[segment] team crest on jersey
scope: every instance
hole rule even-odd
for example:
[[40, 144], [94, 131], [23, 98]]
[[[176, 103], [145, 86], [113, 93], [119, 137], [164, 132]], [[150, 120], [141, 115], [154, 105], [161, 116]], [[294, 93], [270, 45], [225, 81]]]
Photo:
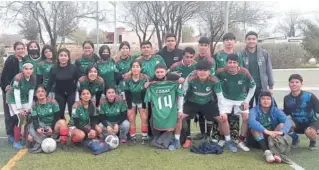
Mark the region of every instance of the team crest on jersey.
[[238, 82], [239, 85], [242, 85], [243, 82], [240, 80]]
[[115, 111], [120, 112], [120, 110], [118, 109]]
[[193, 87], [196, 91], [197, 87], [196, 86]]
[[211, 91], [211, 88], [210, 87], [206, 87], [206, 91]]
[[156, 63], [157, 64], [159, 64], [161, 62], [157, 60]]
[[50, 107], [49, 112], [52, 112], [52, 108], [51, 109]]

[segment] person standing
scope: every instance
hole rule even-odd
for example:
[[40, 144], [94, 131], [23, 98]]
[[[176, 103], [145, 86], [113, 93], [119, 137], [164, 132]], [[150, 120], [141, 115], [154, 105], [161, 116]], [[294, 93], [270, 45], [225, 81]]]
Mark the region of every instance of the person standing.
[[168, 68], [169, 68], [175, 63], [182, 60], [183, 58], [183, 50], [176, 48], [176, 35], [170, 33], [166, 35], [165, 44], [166, 45], [163, 49], [156, 53], [159, 55], [163, 58]]
[[253, 106], [255, 100], [258, 104], [258, 97], [261, 91], [269, 91], [273, 94], [273, 88], [274, 84], [273, 73], [272, 68], [271, 57], [267, 50], [264, 49], [257, 45], [258, 35], [256, 32], [251, 31], [247, 33], [245, 37], [246, 41], [246, 47], [242, 54], [243, 55], [244, 65], [245, 68], [248, 69], [256, 83], [256, 88], [254, 96], [251, 100], [249, 104], [251, 109]]

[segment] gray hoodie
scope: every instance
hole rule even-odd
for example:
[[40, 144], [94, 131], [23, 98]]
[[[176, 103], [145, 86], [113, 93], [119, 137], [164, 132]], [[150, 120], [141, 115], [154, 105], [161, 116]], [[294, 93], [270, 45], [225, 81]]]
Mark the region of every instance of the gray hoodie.
[[[272, 68], [271, 57], [267, 50], [260, 48], [262, 47], [257, 46], [256, 50], [257, 50], [257, 59], [259, 67], [260, 76], [262, 88], [263, 91], [267, 91], [268, 89], [272, 89], [274, 85], [273, 73]], [[244, 67], [248, 69], [249, 68], [248, 63], [249, 65], [248, 56], [248, 52], [249, 52], [247, 48], [246, 47], [242, 54], [244, 62]]]

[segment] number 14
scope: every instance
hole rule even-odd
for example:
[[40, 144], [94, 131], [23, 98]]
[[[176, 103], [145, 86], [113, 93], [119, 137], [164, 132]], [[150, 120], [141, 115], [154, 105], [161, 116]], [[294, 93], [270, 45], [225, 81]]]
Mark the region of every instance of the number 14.
[[159, 109], [162, 109], [163, 107], [162, 102], [164, 102], [164, 107], [167, 107], [172, 108], [172, 99], [171, 95], [167, 95], [169, 96], [159, 97], [158, 99], [158, 103]]

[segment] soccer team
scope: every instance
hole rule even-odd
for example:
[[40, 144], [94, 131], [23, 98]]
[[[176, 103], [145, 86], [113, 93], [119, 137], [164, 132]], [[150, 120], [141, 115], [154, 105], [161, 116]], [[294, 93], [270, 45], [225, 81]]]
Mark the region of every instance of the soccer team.
[[[210, 40], [205, 37], [201, 37], [198, 42], [199, 53], [195, 55], [195, 50], [189, 46], [182, 50], [176, 48], [176, 36], [172, 34], [166, 35], [166, 46], [154, 55], [151, 42], [146, 41], [141, 43], [141, 56], [133, 56], [130, 52], [130, 45], [127, 41], [120, 44], [120, 56], [115, 59], [111, 57], [111, 49], [106, 45], [100, 46], [99, 55], [94, 54], [94, 44], [88, 40], [83, 43], [83, 55], [79, 57], [72, 64], [69, 50], [62, 48], [55, 55], [52, 46], [45, 45], [40, 55], [40, 47], [36, 41], [32, 41], [27, 44], [27, 55], [24, 56], [25, 45], [19, 41], [14, 44], [15, 55], [9, 56], [5, 63], [1, 78], [1, 85], [3, 96], [6, 130], [9, 141], [13, 143], [13, 148], [20, 149], [26, 144], [30, 152], [36, 153], [41, 152], [41, 141], [47, 136], [55, 136], [63, 149], [68, 150], [67, 142], [69, 137], [74, 144], [83, 143], [87, 146], [93, 145], [95, 139], [102, 139], [108, 135], [119, 135], [120, 143], [136, 144], [136, 120], [137, 110], [141, 118], [142, 145], [151, 140], [153, 146], [172, 150], [182, 147], [189, 148], [193, 140], [210, 139], [214, 122], [218, 124], [219, 136], [218, 144], [236, 153], [238, 147], [245, 151], [250, 151], [248, 144], [252, 147], [256, 146], [262, 149], [268, 162], [280, 161], [280, 156], [271, 154], [267, 142], [268, 135], [272, 137], [289, 135], [293, 139], [292, 146], [298, 146], [300, 140], [297, 134], [304, 134], [310, 139], [309, 150], [316, 150], [316, 139], [319, 133], [319, 124], [316, 116], [319, 111], [319, 101], [312, 93], [301, 90], [303, 80], [300, 75], [294, 74], [289, 77], [289, 86], [291, 91], [284, 99], [284, 110], [278, 109], [275, 101], [272, 96], [274, 83], [272, 72], [271, 57], [266, 50], [257, 45], [258, 35], [253, 31], [246, 33], [246, 49], [242, 52], [234, 52], [234, 45], [236, 37], [231, 33], [226, 33], [223, 37], [224, 48], [213, 56], [210, 55]], [[236, 143], [231, 139], [229, 120], [230, 113], [241, 117], [241, 132]], [[190, 136], [190, 122], [194, 117], [199, 123], [201, 132], [194, 137]], [[104, 145], [98, 145], [102, 147], [93, 152], [102, 153]], [[68, 107], [69, 115], [65, 114], [66, 103]]]

